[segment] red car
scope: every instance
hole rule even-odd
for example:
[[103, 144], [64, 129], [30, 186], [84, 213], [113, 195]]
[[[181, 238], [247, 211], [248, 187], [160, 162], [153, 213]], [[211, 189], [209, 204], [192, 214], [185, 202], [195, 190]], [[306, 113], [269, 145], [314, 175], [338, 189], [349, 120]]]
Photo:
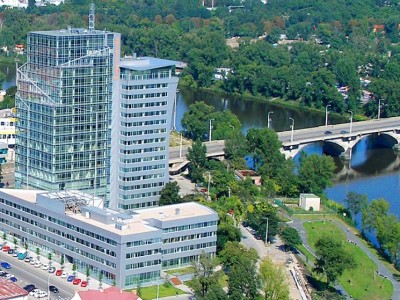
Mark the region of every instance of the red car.
[[3, 252], [7, 252], [11, 249], [10, 246], [4, 246], [2, 249]]
[[79, 285], [81, 283], [81, 279], [77, 278], [76, 277], [73, 281], [73, 285]]
[[64, 271], [60, 269], [56, 271], [55, 275], [57, 276], [61, 276], [63, 272]]
[[87, 287], [88, 283], [87, 281], [82, 281], [81, 283], [81, 287]]

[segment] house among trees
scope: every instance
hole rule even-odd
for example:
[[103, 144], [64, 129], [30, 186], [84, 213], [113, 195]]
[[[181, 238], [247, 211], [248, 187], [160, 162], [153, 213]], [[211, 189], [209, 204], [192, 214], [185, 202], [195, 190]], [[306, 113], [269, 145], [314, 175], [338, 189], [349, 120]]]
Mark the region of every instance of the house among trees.
[[262, 183], [261, 178], [257, 173], [252, 170], [235, 170], [235, 176], [240, 180], [244, 180], [246, 177], [250, 177], [254, 185], [261, 186]]

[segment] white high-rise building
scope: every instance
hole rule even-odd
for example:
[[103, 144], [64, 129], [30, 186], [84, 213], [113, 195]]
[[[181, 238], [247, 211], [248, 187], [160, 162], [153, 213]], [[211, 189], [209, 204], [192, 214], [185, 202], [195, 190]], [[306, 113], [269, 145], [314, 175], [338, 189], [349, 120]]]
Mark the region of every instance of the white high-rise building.
[[[159, 195], [165, 184], [169, 181], [168, 167], [169, 128], [170, 130], [174, 102], [178, 82], [178, 78], [175, 73], [175, 65], [179, 62], [149, 57], [135, 57], [120, 59], [117, 94], [118, 101], [113, 101], [112, 114], [111, 170], [110, 202], [109, 207], [127, 210], [149, 207], [158, 205]], [[117, 87], [115, 79], [113, 86]]]

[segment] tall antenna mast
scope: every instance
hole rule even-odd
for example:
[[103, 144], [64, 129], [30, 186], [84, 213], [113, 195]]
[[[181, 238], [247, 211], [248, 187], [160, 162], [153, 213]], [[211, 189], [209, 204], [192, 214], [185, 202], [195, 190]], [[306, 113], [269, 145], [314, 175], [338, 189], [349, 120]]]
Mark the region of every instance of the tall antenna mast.
[[89, 18], [89, 31], [91, 32], [95, 30], [95, 5], [93, 2], [91, 5], [90, 3]]

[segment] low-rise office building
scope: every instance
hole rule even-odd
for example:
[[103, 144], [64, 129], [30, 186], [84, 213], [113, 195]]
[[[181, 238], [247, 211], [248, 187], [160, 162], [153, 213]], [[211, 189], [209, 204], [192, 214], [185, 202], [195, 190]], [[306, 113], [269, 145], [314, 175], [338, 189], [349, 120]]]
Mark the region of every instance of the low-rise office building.
[[42, 254], [53, 252], [55, 259], [64, 256], [66, 262], [74, 263], [79, 271], [85, 274], [88, 267], [92, 277], [97, 278], [102, 273], [103, 281], [124, 288], [134, 287], [139, 283], [151, 282], [159, 279], [161, 270], [188, 265], [204, 251], [214, 257], [216, 250], [217, 228], [218, 214], [210, 208], [194, 202], [145, 209], [133, 212], [119, 211], [103, 207], [102, 199], [76, 191], [47, 192], [36, 190], [22, 190], [0, 189], [0, 230], [20, 239], [22, 244], [28, 244], [31, 250], [40, 248]]

